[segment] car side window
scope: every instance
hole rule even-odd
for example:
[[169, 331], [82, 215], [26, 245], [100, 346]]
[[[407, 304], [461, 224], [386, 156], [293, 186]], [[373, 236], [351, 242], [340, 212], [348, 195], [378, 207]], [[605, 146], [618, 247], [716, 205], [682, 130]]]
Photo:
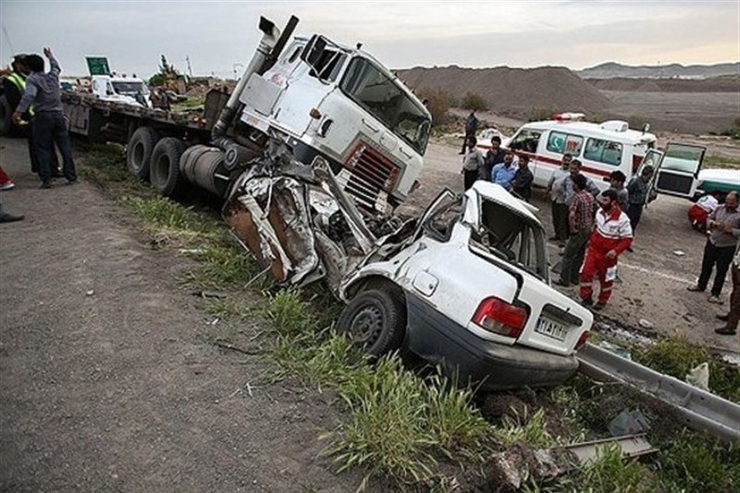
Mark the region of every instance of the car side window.
[[548, 151], [559, 154], [563, 154], [567, 153], [573, 156], [579, 156], [583, 145], [583, 137], [571, 134], [567, 134], [562, 132], [551, 132], [549, 136], [546, 148]]
[[532, 153], [536, 153], [539, 140], [542, 132], [529, 129], [523, 129], [510, 141], [508, 147], [512, 150], [520, 150]]
[[622, 144], [615, 142], [599, 139], [589, 138], [586, 143], [583, 158], [589, 160], [614, 166], [618, 166], [621, 162], [622, 152], [623, 149]]

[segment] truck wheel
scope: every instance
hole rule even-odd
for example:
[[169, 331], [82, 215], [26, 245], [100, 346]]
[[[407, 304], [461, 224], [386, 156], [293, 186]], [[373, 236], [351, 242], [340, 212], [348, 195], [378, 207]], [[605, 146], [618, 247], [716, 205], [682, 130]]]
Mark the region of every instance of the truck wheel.
[[12, 119], [11, 121], [12, 112], [5, 95], [0, 95], [0, 136], [6, 136], [11, 133], [12, 125]]
[[158, 134], [152, 127], [140, 127], [134, 133], [128, 143], [126, 151], [126, 161], [129, 172], [134, 175], [143, 180], [147, 179], [149, 175], [150, 165], [150, 159], [155, 146], [159, 138]]
[[406, 325], [406, 309], [401, 296], [386, 289], [371, 289], [361, 292], [350, 301], [341, 314], [337, 323], [337, 331], [349, 335], [352, 339], [353, 343], [372, 356], [377, 357], [401, 347], [405, 335]]
[[151, 154], [149, 175], [152, 186], [164, 196], [169, 197], [176, 197], [182, 194], [188, 184], [179, 171], [179, 161], [188, 146], [182, 141], [173, 137], [165, 137], [158, 141]]

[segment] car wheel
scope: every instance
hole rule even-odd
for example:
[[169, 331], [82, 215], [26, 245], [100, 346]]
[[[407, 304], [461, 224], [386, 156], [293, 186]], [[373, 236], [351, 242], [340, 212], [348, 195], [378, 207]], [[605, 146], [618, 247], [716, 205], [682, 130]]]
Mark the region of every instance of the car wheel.
[[173, 137], [166, 137], [158, 141], [152, 152], [150, 162], [150, 181], [153, 187], [166, 197], [176, 197], [181, 195], [187, 185], [186, 181], [179, 171], [179, 161], [187, 146], [183, 141]]
[[396, 292], [385, 289], [371, 289], [361, 292], [351, 300], [340, 315], [337, 325], [337, 331], [348, 335], [356, 346], [361, 348], [370, 355], [377, 357], [401, 347], [405, 335], [406, 325], [406, 309], [401, 295]]
[[133, 134], [127, 145], [126, 154], [126, 161], [129, 172], [135, 176], [143, 180], [147, 179], [149, 175], [151, 155], [159, 138], [158, 134], [152, 127], [139, 127]]

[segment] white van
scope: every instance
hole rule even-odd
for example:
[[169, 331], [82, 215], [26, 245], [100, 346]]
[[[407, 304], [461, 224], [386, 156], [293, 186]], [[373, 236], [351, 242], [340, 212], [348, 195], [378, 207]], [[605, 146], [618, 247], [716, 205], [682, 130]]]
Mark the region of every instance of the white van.
[[142, 79], [121, 77], [105, 75], [96, 75], [92, 77], [92, 93], [102, 100], [146, 107], [151, 108], [150, 92], [146, 84]]
[[522, 126], [505, 145], [509, 149], [518, 154], [527, 154], [530, 158], [530, 167], [534, 175], [534, 185], [542, 187], [546, 185], [555, 169], [561, 165], [563, 154], [568, 153], [582, 162], [582, 173], [592, 179], [601, 190], [609, 187], [609, 177], [612, 172], [618, 170], [622, 171], [629, 181], [637, 172], [648, 151], [656, 146], [656, 136], [646, 131], [630, 130], [627, 122], [614, 120], [604, 122], [600, 124], [582, 121], [584, 115], [576, 113], [565, 113], [552, 116], [552, 120], [528, 123]]

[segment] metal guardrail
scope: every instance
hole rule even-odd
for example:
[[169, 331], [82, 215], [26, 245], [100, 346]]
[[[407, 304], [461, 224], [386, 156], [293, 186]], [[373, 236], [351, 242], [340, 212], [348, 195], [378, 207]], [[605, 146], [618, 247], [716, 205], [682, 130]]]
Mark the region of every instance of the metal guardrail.
[[671, 408], [684, 425], [692, 429], [706, 432], [726, 441], [740, 442], [740, 406], [711, 393], [695, 387], [673, 377], [663, 374], [588, 343], [577, 354], [580, 363], [579, 371], [596, 380], [603, 381], [616, 381], [629, 386], [662, 402]]

